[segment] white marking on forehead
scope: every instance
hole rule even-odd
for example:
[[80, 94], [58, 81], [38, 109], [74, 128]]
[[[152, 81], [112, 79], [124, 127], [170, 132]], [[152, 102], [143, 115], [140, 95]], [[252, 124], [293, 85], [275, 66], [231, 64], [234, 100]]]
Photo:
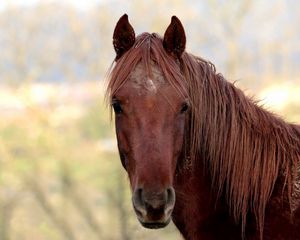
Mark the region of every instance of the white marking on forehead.
[[157, 93], [157, 88], [161, 85], [165, 83], [165, 80], [161, 71], [154, 63], [151, 63], [151, 72], [152, 78], [148, 77], [146, 73], [146, 71], [142, 63], [139, 63], [134, 70], [130, 75], [130, 80], [133, 84], [133, 87], [140, 90], [145, 90], [148, 92], [155, 93], [153, 94]]
[[150, 78], [149, 77], [146, 81], [145, 85], [146, 89], [150, 91], [151, 92], [155, 92], [155, 93], [157, 92], [157, 88], [152, 79]]

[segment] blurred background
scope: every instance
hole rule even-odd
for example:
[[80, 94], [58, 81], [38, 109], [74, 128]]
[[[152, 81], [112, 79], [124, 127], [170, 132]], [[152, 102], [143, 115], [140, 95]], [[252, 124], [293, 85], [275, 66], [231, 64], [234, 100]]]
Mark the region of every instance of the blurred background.
[[115, 56], [112, 47], [112, 32], [120, 16], [127, 12], [137, 34], [144, 31], [164, 33], [172, 15], [177, 15], [185, 26], [187, 37], [187, 51], [210, 60], [229, 81], [237, 81], [237, 85], [249, 95], [261, 100], [265, 107], [277, 113], [290, 122], [300, 122], [300, 7], [299, 0], [208, 0], [204, 1], [182, 0], [115, 1], [101, 0], [59, 0], [0, 0], [0, 240], [54, 240], [81, 240], [92, 239], [117, 240], [153, 239], [160, 240], [181, 238], [174, 226], [161, 230], [146, 230], [139, 225], [131, 206], [127, 177], [117, 156], [113, 125], [103, 99], [107, 71]]

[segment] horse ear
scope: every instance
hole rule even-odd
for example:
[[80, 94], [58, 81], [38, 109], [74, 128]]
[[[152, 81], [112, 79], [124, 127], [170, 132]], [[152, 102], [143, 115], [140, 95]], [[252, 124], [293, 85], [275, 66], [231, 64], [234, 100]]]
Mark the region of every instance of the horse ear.
[[164, 35], [163, 44], [164, 47], [167, 52], [175, 57], [180, 58], [185, 49], [186, 42], [186, 38], [184, 29], [182, 24], [179, 19], [175, 16], [173, 16], [171, 20], [171, 22], [166, 31]]
[[118, 59], [135, 44], [135, 33], [133, 28], [130, 24], [128, 20], [128, 15], [124, 14], [119, 20], [116, 25], [113, 35], [113, 44], [116, 54], [116, 60]]

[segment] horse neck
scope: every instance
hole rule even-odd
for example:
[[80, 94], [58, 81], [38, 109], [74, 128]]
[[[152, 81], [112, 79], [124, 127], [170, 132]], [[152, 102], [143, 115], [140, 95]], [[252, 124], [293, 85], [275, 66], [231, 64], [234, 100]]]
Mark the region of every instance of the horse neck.
[[286, 123], [281, 119], [258, 106], [256, 102], [246, 97], [243, 92], [227, 81], [221, 75], [211, 74], [209, 78], [203, 79], [197, 90], [199, 91], [198, 96], [193, 93], [193, 101], [198, 104], [191, 121], [193, 128], [190, 132], [191, 143], [196, 145], [191, 154], [195, 161], [202, 160], [205, 171], [211, 178], [211, 186], [219, 197], [224, 194], [229, 206], [236, 221], [241, 221], [245, 225], [247, 212], [254, 212], [258, 220], [258, 224], [262, 227], [264, 216], [264, 210], [273, 190], [277, 178], [284, 173], [284, 180], [289, 196], [291, 195], [296, 163], [300, 161], [300, 139], [299, 128]]

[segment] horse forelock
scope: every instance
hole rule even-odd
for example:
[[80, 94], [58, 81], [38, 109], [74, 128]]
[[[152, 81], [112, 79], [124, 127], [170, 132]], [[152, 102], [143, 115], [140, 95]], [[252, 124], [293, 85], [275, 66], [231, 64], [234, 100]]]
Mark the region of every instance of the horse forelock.
[[127, 51], [114, 65], [109, 77], [109, 81], [106, 94], [107, 98], [111, 99], [120, 88], [130, 79], [133, 81], [135, 88], [143, 88], [153, 92], [156, 92], [161, 84], [164, 84], [166, 80], [178, 93], [183, 96], [187, 95], [186, 86], [185, 88], [186, 83], [183, 79], [179, 64], [164, 50], [161, 37], [157, 34], [143, 33], [137, 37], [135, 43], [132, 48]]

